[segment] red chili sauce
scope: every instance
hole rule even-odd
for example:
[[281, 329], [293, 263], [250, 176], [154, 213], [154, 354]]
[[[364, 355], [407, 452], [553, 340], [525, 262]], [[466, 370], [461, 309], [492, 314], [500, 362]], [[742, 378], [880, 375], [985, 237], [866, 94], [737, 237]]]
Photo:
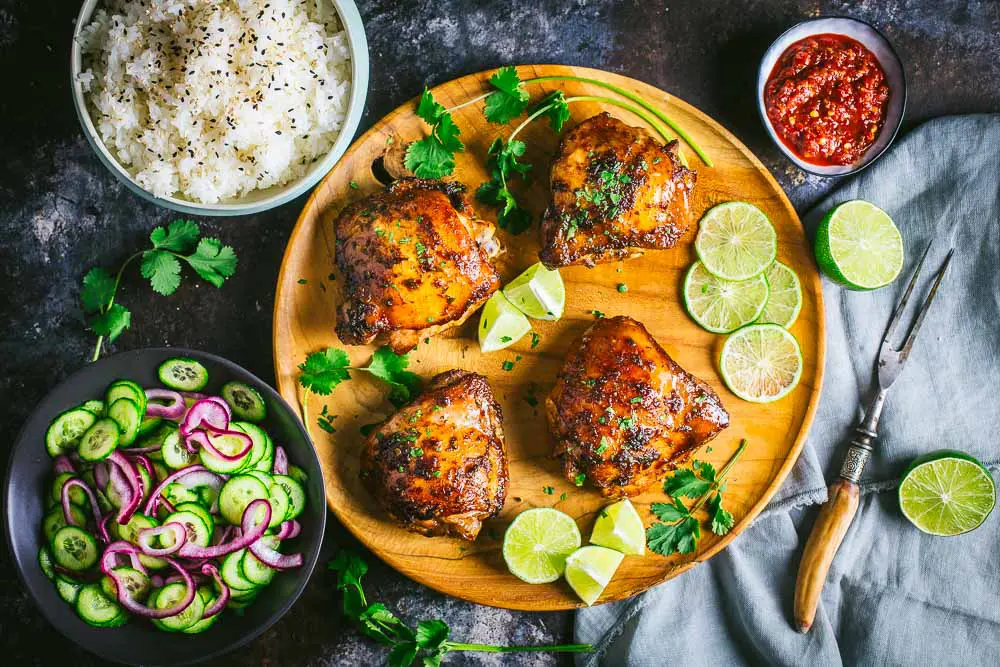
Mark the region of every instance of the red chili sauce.
[[765, 87], [765, 103], [767, 115], [780, 139], [802, 160], [816, 165], [848, 165], [856, 162], [874, 142], [884, 121], [889, 92], [885, 74], [874, 55], [863, 45], [850, 37], [834, 34], [820, 34], [797, 41], [788, 47], [777, 61]]

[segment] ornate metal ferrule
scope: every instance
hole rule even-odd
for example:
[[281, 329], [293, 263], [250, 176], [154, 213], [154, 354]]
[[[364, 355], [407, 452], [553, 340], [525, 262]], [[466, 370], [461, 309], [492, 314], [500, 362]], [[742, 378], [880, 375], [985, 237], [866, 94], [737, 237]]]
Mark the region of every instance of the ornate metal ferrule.
[[877, 436], [877, 428], [886, 395], [886, 389], [880, 389], [871, 402], [863, 420], [856, 430], [856, 434], [851, 442], [840, 471], [840, 478], [855, 484], [859, 484], [865, 466], [874, 448], [872, 443]]

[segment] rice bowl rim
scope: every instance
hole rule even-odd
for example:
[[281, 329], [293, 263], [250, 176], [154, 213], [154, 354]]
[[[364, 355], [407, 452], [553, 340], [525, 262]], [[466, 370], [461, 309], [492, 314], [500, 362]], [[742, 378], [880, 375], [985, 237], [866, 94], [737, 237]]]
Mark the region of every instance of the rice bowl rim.
[[369, 83], [369, 49], [362, 19], [354, 0], [328, 0], [337, 12], [342, 26], [347, 36], [351, 62], [350, 92], [344, 121], [330, 150], [303, 176], [286, 184], [248, 193], [242, 200], [224, 203], [204, 204], [172, 196], [164, 197], [158, 196], [140, 186], [105, 145], [91, 119], [79, 77], [83, 69], [81, 30], [91, 22], [92, 16], [101, 0], [85, 0], [76, 19], [71, 50], [71, 79], [74, 107], [88, 141], [102, 163], [132, 191], [147, 201], [178, 212], [206, 216], [233, 216], [259, 213], [287, 203], [313, 188], [336, 164], [348, 148], [356, 132], [363, 114]]

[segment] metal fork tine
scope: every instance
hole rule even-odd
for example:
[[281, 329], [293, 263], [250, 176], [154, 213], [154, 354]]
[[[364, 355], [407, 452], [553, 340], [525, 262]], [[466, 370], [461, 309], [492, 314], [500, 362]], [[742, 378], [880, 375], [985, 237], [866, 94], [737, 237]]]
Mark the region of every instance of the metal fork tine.
[[932, 287], [925, 300], [910, 331], [905, 343], [900, 353], [900, 360], [905, 361], [912, 347], [918, 332], [949, 266], [954, 252], [954, 248], [952, 248], [947, 255], [945, 260], [938, 272]]
[[928, 245], [915, 268], [910, 281], [900, 301], [898, 302], [884, 334], [882, 341], [883, 347], [887, 345], [892, 346], [890, 339], [893, 335], [904, 310], [912, 293], [924, 262], [934, 241], [928, 244]]

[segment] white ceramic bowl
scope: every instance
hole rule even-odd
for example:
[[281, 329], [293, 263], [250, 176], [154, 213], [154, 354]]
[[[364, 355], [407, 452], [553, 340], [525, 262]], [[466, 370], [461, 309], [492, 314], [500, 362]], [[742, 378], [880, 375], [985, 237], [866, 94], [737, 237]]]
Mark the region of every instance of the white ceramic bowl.
[[90, 117], [78, 77], [82, 70], [80, 32], [89, 22], [100, 0], [85, 0], [77, 18], [71, 53], [71, 81], [74, 104], [86, 137], [103, 164], [134, 192], [148, 201], [179, 212], [204, 216], [232, 216], [256, 213], [284, 204], [309, 190], [329, 172], [350, 145], [363, 113], [369, 82], [369, 56], [367, 40], [360, 14], [354, 0], [329, 0], [337, 10], [347, 36], [351, 57], [351, 88], [347, 111], [340, 133], [326, 156], [316, 162], [304, 176], [286, 184], [252, 192], [236, 200], [211, 204], [205, 204], [176, 197], [160, 197], [142, 188], [103, 143]]
[[[814, 19], [797, 24], [782, 33], [772, 44], [764, 55], [759, 68], [757, 84], [757, 105], [762, 120], [771, 138], [787, 157], [804, 170], [821, 176], [840, 176], [856, 172], [868, 166], [884, 152], [895, 138], [903, 119], [906, 97], [906, 81], [901, 61], [890, 43], [877, 29], [865, 22], [845, 17]], [[829, 33], [848, 36], [861, 43], [875, 56], [886, 75], [886, 80], [890, 90], [885, 120], [876, 140], [857, 161], [849, 165], [822, 166], [806, 162], [793, 153], [778, 136], [766, 112], [764, 92], [767, 81], [777, 61], [789, 46], [796, 42], [811, 36]]]

